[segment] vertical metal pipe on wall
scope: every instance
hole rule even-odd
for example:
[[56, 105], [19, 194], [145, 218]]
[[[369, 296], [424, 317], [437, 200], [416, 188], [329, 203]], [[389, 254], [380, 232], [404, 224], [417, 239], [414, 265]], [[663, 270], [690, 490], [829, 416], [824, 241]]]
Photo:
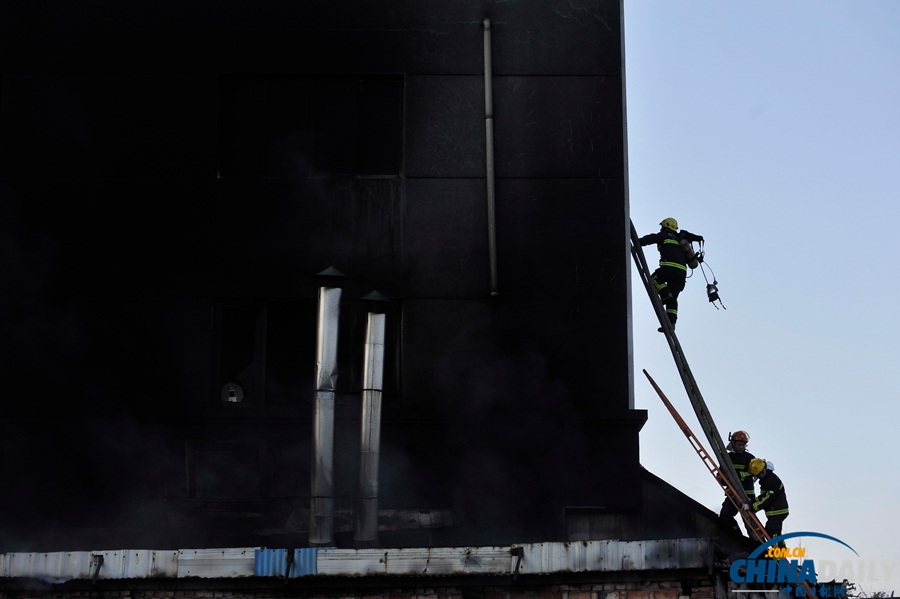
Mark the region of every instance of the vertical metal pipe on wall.
[[342, 290], [338, 288], [320, 287], [318, 297], [317, 336], [316, 349], [316, 388], [313, 411], [313, 446], [311, 472], [311, 493], [309, 535], [310, 546], [333, 545], [334, 521], [333, 458], [335, 389], [337, 378], [338, 323]]
[[385, 315], [369, 312], [368, 317], [364, 356], [360, 447], [359, 500], [355, 519], [354, 540], [358, 542], [371, 543], [377, 541], [378, 511], [378, 477], [380, 453], [381, 411], [384, 359]]
[[495, 211], [494, 159], [493, 128], [491, 46], [491, 37], [490, 20], [486, 18], [483, 22], [484, 30], [484, 50], [485, 106], [487, 199], [488, 221], [490, 281], [491, 296], [498, 296]]

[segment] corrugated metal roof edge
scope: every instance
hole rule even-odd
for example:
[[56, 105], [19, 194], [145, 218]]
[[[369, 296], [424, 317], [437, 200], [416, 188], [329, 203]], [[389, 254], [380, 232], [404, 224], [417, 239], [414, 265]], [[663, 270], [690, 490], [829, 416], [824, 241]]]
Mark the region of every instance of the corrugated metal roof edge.
[[0, 578], [29, 578], [55, 583], [78, 579], [207, 578], [283, 577], [288, 570], [291, 578], [309, 576], [339, 577], [497, 575], [545, 575], [561, 573], [615, 572], [706, 568], [711, 564], [713, 540], [706, 537], [638, 541], [620, 541], [606, 540], [512, 544], [507, 546], [461, 547], [303, 550], [303, 558], [295, 549], [290, 569], [286, 561], [289, 554], [286, 550], [255, 548], [157, 550], [136, 550], [0, 554]]

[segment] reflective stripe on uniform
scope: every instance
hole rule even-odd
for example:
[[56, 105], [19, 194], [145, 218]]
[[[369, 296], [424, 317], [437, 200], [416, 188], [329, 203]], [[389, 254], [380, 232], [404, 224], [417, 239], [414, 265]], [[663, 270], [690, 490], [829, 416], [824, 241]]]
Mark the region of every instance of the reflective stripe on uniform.
[[773, 491], [768, 491], [763, 495], [755, 502], [754, 501], [753, 507], [755, 511], [760, 509], [762, 504], [773, 495]]
[[681, 264], [672, 262], [664, 261], [660, 261], [659, 264], [661, 266], [666, 266], [675, 268], [680, 270], [687, 271], [686, 265]]
[[672, 239], [665, 239], [663, 243], [666, 244], [673, 244], [680, 245], [680, 242], [676, 240]]
[[782, 515], [788, 515], [790, 509], [786, 508], [785, 509], [775, 510], [767, 510], [765, 513], [767, 517], [777, 516]]
[[678, 312], [676, 311], [678, 310], [668, 309], [667, 308], [666, 313], [670, 314], [675, 315], [677, 316]]

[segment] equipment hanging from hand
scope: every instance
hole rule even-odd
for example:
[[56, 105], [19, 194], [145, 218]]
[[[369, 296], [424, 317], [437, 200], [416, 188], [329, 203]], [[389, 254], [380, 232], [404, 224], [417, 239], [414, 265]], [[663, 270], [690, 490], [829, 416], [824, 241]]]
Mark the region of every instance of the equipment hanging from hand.
[[[702, 273], [707, 284], [706, 289], [709, 302], [718, 310], [720, 308], [714, 303], [718, 301], [722, 309], [726, 309], [720, 298], [718, 288], [718, 282], [711, 267], [705, 261], [705, 256], [704, 241], [699, 241], [699, 250], [694, 255], [696, 261], [700, 267]], [[713, 280], [711, 284], [709, 278], [705, 270], [708, 269]], [[692, 246], [689, 251], [693, 252]], [[690, 267], [695, 269], [695, 266]]]

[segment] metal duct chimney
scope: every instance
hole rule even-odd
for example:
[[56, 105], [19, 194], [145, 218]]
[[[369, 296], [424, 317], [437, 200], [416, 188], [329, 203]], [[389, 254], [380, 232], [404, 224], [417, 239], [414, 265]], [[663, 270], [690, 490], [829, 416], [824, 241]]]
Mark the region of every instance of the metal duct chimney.
[[354, 531], [354, 542], [371, 546], [377, 544], [378, 510], [378, 481], [384, 354], [385, 326], [385, 315], [369, 312], [364, 353], [361, 422], [360, 465], [359, 475], [358, 506], [356, 512]]
[[[309, 532], [309, 546], [326, 546], [334, 544], [333, 442], [334, 438], [334, 406], [337, 375], [338, 326], [342, 289], [323, 286], [318, 289], [316, 360], [316, 387], [313, 411], [313, 446], [311, 472], [311, 494]], [[342, 273], [331, 267], [316, 276], [321, 279], [334, 280], [346, 278]]]

